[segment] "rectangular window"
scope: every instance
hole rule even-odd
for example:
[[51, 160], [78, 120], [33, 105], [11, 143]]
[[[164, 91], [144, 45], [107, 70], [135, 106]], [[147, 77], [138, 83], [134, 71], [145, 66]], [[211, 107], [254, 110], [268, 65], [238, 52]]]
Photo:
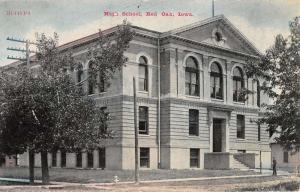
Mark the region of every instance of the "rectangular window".
[[99, 168], [100, 168], [104, 169], [105, 167], [105, 148], [99, 148], [98, 153], [99, 151]]
[[244, 115], [237, 115], [237, 138], [244, 139], [245, 139], [245, 119]]
[[190, 167], [192, 168], [194, 167], [199, 168], [199, 149], [190, 149]]
[[65, 151], [61, 151], [61, 167], [66, 167], [66, 152]]
[[99, 81], [98, 88], [100, 93], [105, 92], [106, 92], [107, 86], [106, 80], [105, 80], [103, 76], [101, 76], [100, 72], [99, 74]]
[[103, 127], [101, 129], [101, 133], [102, 135], [107, 133], [108, 123], [107, 125], [108, 121], [107, 123], [108, 119], [108, 115], [109, 115], [107, 111], [107, 107], [101, 107], [100, 109], [103, 114], [103, 116], [101, 116], [101, 120], [103, 123]]
[[198, 136], [199, 134], [199, 112], [198, 110], [190, 109], [189, 112], [189, 135], [193, 135]]
[[140, 106], [139, 109], [139, 134], [148, 134], [148, 107]]
[[260, 85], [258, 80], [257, 82], [257, 106], [260, 107], [261, 103], [260, 105], [261, 101], [261, 96], [260, 98], [261, 94], [261, 90]]
[[56, 167], [57, 165], [57, 151], [54, 151], [51, 153], [52, 157], [52, 164], [51, 162], [52, 167]]
[[191, 76], [189, 72], [186, 71], [185, 74], [185, 80], [186, 88], [185, 89], [186, 95], [190, 95], [191, 86], [190, 81]]
[[5, 157], [0, 155], [0, 167], [5, 165]]
[[76, 154], [76, 167], [82, 167], [82, 155], [81, 151], [78, 151]]
[[185, 82], [186, 86], [185, 91], [186, 95], [200, 96], [199, 95], [199, 77], [198, 73], [189, 71], [188, 69], [185, 73], [186, 74], [185, 77]]
[[147, 168], [151, 167], [150, 166], [150, 152], [149, 148], [140, 148], [140, 167]]
[[288, 157], [289, 155], [287, 151], [284, 151], [283, 156], [283, 161], [284, 163], [288, 163]]
[[261, 141], [261, 128], [259, 123], [258, 126], [258, 141]]
[[148, 75], [147, 66], [145, 65], [139, 65], [139, 90], [142, 91], [148, 91]]
[[88, 93], [91, 94], [95, 94], [95, 83], [93, 83], [93, 80], [89, 80], [88, 83]]
[[94, 164], [93, 160], [94, 162], [93, 156], [93, 152], [91, 151], [92, 152], [88, 152], [87, 155], [87, 167], [89, 168], [93, 168], [93, 162]]

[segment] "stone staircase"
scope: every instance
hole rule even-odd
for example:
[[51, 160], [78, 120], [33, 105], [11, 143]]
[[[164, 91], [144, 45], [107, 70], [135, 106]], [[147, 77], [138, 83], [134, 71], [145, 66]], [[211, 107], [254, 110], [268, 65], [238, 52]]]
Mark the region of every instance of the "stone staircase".
[[231, 168], [233, 169], [248, 170], [251, 168], [249, 167], [238, 160], [234, 157], [232, 157], [231, 160]]

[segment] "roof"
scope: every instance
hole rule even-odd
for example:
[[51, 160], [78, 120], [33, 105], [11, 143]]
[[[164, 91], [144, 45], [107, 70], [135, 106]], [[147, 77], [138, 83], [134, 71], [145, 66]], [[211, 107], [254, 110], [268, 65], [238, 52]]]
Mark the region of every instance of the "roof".
[[[224, 15], [217, 15], [219, 16], [212, 17], [187, 25], [164, 32], [160, 32], [141, 27], [132, 25], [131, 27], [135, 30], [136, 34], [137, 34], [154, 38], [176, 37], [179, 38], [178, 33], [193, 29], [193, 28], [200, 27], [213, 22], [222, 20], [223, 21], [238, 35], [243, 39], [247, 46], [248, 45], [257, 55], [261, 55], [260, 51], [247, 39], [247, 37], [240, 32]], [[57, 48], [64, 50], [84, 44], [91, 42], [97, 39], [99, 35], [99, 32], [92, 34], [61, 45]], [[118, 25], [110, 28], [103, 31], [101, 33], [105, 35], [113, 33], [118, 29]], [[21, 61], [17, 61], [7, 65], [9, 65], [9, 67], [16, 66], [24, 62]], [[205, 42], [199, 42], [199, 43], [207, 46]], [[232, 51], [239, 54], [243, 54], [237, 51]], [[212, 45], [212, 47], [216, 48], [220, 48], [221, 47], [216, 47]], [[227, 49], [221, 48], [222, 49], [226, 50]]]

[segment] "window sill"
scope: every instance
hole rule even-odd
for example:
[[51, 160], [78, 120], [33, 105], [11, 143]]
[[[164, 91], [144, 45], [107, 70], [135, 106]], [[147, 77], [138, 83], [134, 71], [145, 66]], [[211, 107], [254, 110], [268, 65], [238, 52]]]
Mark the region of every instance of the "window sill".
[[149, 167], [139, 167], [141, 171], [142, 170], [151, 170], [151, 168]]
[[236, 141], [246, 141], [246, 139], [244, 138], [236, 138]]
[[190, 167], [191, 170], [198, 170], [202, 168], [199, 167]]
[[106, 91], [104, 92], [94, 93], [92, 94], [88, 94], [88, 96], [92, 96], [103, 95], [107, 93]]
[[137, 135], [144, 137], [150, 137], [150, 134], [140, 134], [140, 133]]
[[243, 102], [233, 101], [233, 104], [241, 105], [245, 105], [245, 102]]
[[148, 91], [138, 91], [138, 93], [147, 94], [150, 92]]
[[200, 99], [200, 96], [192, 95], [184, 95], [188, 98], [196, 99]]
[[220, 102], [224, 102], [224, 99], [221, 99], [211, 98], [211, 101]]
[[188, 135], [189, 138], [199, 138], [199, 135]]

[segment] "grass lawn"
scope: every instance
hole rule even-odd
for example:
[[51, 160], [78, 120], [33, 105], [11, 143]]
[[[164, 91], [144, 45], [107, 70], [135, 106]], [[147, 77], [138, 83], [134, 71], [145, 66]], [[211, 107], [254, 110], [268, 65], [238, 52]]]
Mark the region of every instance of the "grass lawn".
[[275, 187], [280, 184], [293, 182], [294, 187], [296, 185], [300, 186], [300, 178], [282, 177], [274, 177], [270, 176], [268, 177], [245, 178], [227, 179], [222, 179], [202, 181], [185, 181], [179, 182], [157, 183], [151, 183], [141, 184], [137, 186], [135, 185], [118, 185], [109, 187], [101, 188], [99, 189], [104, 189], [108, 190], [112, 192], [128, 192], [126, 191], [135, 192], [141, 192], [139, 191], [148, 192], [156, 191], [169, 192], [173, 192], [177, 191], [179, 192], [183, 191], [187, 192], [212, 191], [246, 191], [252, 189], [259, 189], [255, 191], [260, 191], [266, 189], [270, 189], [266, 191], [277, 189], [282, 189], [278, 191], [283, 191], [283, 188]]
[[65, 187], [62, 189], [49, 189], [41, 187], [21, 187], [7, 188], [1, 189], [0, 187], [0, 192], [36, 192], [86, 192], [84, 191], [93, 192], [108, 192], [108, 190], [93, 188], [81, 186], [75, 186], [77, 187], [72, 186], [74, 187]]
[[11, 186], [0, 186], [0, 192], [4, 191], [11, 192], [67, 192], [71, 191], [75, 192], [79, 192], [83, 191], [92, 192], [96, 191], [101, 192], [151, 192], [155, 191], [164, 192], [198, 192], [213, 191], [217, 192], [222, 191], [247, 191], [251, 190], [262, 191], [272, 191], [277, 190], [282, 191], [287, 188], [277, 187], [280, 186], [291, 186], [294, 188], [288, 188], [289, 189], [295, 189], [295, 186], [299, 186], [300, 182], [300, 178], [294, 177], [274, 177], [270, 176], [268, 177], [264, 177], [231, 179], [222, 179], [203, 181], [186, 181], [182, 182], [148, 183], [142, 183], [138, 185], [132, 184], [111, 185], [109, 186], [93, 185], [93, 186], [89, 184], [84, 186], [71, 186], [60, 189], [47, 189], [39, 187], [35, 187], [25, 186], [20, 187], [8, 188]]
[[[50, 170], [50, 177], [51, 181], [70, 182], [82, 183], [105, 182], [113, 182], [114, 176], [118, 176], [119, 181], [134, 181], [134, 171], [130, 170], [117, 171], [107, 170], [88, 170], [70, 169], [54, 168]], [[186, 178], [209, 177], [223, 176], [242, 175], [253, 175], [258, 173], [251, 171], [227, 170], [171, 170], [141, 170], [140, 175], [141, 181], [148, 180], [174, 179], [181, 178]], [[28, 168], [0, 168], [0, 177], [19, 178], [28, 179]], [[35, 173], [36, 179], [41, 179], [41, 172], [40, 168], [36, 168]]]

